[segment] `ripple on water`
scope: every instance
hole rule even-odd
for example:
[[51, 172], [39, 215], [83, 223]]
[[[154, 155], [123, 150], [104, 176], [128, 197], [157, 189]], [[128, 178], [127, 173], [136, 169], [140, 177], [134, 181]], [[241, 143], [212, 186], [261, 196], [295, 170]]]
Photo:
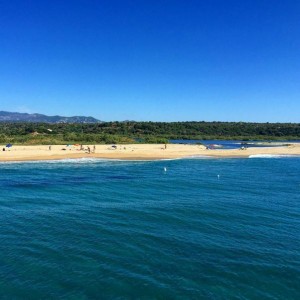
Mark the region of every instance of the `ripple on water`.
[[143, 162], [86, 160], [4, 164], [0, 164], [0, 255], [0, 292], [8, 298], [59, 298], [96, 298], [100, 295], [104, 298], [195, 298], [299, 299], [298, 279], [300, 275], [300, 241], [299, 176], [300, 159], [291, 157], [283, 159], [261, 157], [260, 159], [191, 159]]

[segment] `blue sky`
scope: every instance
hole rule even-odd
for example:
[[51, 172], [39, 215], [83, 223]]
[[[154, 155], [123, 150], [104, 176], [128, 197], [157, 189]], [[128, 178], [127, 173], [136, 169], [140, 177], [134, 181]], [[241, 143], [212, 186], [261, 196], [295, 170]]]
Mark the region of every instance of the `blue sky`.
[[0, 4], [0, 110], [44, 113], [50, 115], [90, 115], [106, 121], [111, 120], [177, 121], [194, 120], [213, 121], [300, 122], [300, 1], [266, 0], [200, 0], [196, 1], [156, 0], [131, 1], [127, 0], [57, 0], [31, 1], [2, 0]]

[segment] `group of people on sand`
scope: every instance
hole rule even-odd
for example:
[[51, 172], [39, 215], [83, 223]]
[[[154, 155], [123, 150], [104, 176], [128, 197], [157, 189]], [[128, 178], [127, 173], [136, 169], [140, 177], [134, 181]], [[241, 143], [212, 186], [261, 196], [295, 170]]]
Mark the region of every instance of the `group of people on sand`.
[[80, 147], [81, 152], [82, 151], [84, 151], [89, 154], [91, 153], [95, 153], [96, 151], [96, 145], [94, 145], [92, 151], [90, 147], [91, 146], [87, 146], [87, 148], [83, 148], [85, 147], [82, 145]]
[[[85, 151], [90, 154], [91, 153], [95, 153], [96, 151], [96, 145], [94, 145], [92, 151], [91, 149], [88, 145], [87, 148], [84, 148], [84, 147], [81, 143], [79, 151]], [[52, 150], [52, 146], [50, 144], [48, 148], [50, 152]], [[62, 148], [62, 150], [66, 150], [66, 148]]]
[[82, 149], [86, 151], [87, 151], [88, 154], [93, 153], [95, 153], [96, 149], [96, 147], [94, 144], [92, 152], [91, 149], [88, 145], [86, 149]]

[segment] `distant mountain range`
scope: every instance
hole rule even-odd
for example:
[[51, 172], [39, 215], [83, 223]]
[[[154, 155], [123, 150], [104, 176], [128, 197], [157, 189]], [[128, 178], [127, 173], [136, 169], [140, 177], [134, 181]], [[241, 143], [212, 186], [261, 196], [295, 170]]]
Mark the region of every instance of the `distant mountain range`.
[[102, 121], [96, 119], [92, 117], [80, 116], [67, 117], [63, 116], [49, 116], [41, 114], [33, 113], [35, 114], [24, 113], [12, 112], [0, 111], [0, 122], [25, 122], [46, 123], [98, 123]]

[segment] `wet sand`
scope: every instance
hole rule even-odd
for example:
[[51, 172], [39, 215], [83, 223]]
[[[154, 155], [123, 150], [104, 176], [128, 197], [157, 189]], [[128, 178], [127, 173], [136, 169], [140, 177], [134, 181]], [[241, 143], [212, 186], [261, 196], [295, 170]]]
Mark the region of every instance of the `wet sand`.
[[80, 146], [73, 146], [67, 147], [64, 145], [53, 145], [49, 151], [49, 146], [42, 145], [28, 146], [14, 146], [3, 151], [4, 145], [0, 145], [0, 161], [21, 161], [44, 160], [72, 159], [81, 158], [96, 158], [117, 159], [136, 160], [169, 159], [199, 156], [215, 157], [217, 158], [248, 157], [252, 155], [300, 155], [300, 144], [291, 144], [290, 146], [274, 147], [265, 147], [249, 148], [245, 150], [235, 149], [221, 149], [207, 150], [203, 145], [194, 145], [168, 144], [166, 150], [164, 144], [131, 144], [129, 145], [117, 145], [116, 149], [108, 145], [96, 145], [96, 151], [93, 153], [93, 145], [85, 145], [84, 148], [90, 147], [91, 153], [86, 150], [80, 150]]

